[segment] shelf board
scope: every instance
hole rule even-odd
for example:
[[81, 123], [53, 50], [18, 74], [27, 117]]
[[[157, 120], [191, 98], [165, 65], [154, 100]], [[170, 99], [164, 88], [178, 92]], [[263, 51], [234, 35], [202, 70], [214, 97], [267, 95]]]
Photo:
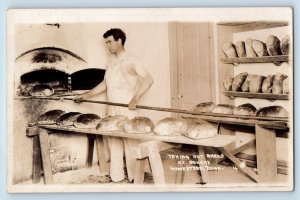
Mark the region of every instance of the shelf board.
[[233, 97], [254, 98], [260, 99], [277, 100], [289, 100], [289, 95], [287, 94], [276, 94], [262, 93], [258, 93], [242, 92], [224, 91], [222, 91], [226, 96]]
[[278, 56], [273, 56], [255, 57], [252, 58], [248, 57], [230, 58], [221, 58], [221, 60], [222, 62], [227, 64], [240, 63], [273, 63], [288, 62], [289, 60], [289, 56], [285, 55], [282, 55]]
[[288, 22], [280, 21], [276, 22], [272, 21], [253, 21], [235, 22], [228, 22], [224, 21], [226, 22], [221, 22], [216, 24], [219, 25], [233, 27], [235, 28], [235, 32], [241, 32], [257, 30], [264, 29], [273, 28], [287, 26], [290, 24]]
[[182, 115], [180, 116], [184, 119], [190, 119], [198, 121], [199, 120], [203, 120], [216, 123], [226, 124], [244, 126], [251, 126], [260, 125], [261, 127], [275, 129], [287, 130], [288, 128], [288, 122], [280, 121], [275, 121], [257, 120], [253, 118], [256, 116], [245, 116], [243, 117], [248, 117], [249, 119], [225, 117], [219, 116], [221, 117], [209, 116], [205, 116], [197, 115], [199, 116], [193, 115]]

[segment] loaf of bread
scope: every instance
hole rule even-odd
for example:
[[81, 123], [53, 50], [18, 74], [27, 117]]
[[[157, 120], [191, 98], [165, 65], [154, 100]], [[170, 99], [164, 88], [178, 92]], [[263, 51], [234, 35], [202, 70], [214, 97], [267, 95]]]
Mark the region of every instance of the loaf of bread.
[[257, 55], [258, 57], [267, 56], [268, 56], [268, 53], [266, 45], [264, 42], [257, 40], [253, 40], [252, 43], [252, 47]]
[[256, 115], [262, 117], [281, 117], [286, 118], [288, 117], [288, 113], [286, 109], [285, 109], [281, 106], [267, 106], [269, 107], [264, 107], [260, 109], [256, 112]]
[[249, 38], [245, 41], [245, 45], [246, 53], [247, 57], [257, 57], [257, 55], [254, 50], [252, 46], [252, 43], [253, 39]]
[[209, 123], [195, 123], [197, 122], [189, 124], [187, 132], [188, 133], [182, 134], [190, 138], [195, 139], [201, 139], [214, 137], [218, 134], [218, 130], [217, 126], [214, 125]]
[[243, 72], [236, 76], [235, 77], [232, 84], [232, 91], [241, 91], [241, 87], [244, 82], [246, 79], [248, 74], [247, 72]]
[[175, 118], [164, 118], [157, 123], [154, 128], [154, 133], [161, 136], [175, 136], [180, 135], [186, 132], [188, 127], [186, 122], [184, 120]]
[[41, 97], [45, 97], [50, 96], [53, 94], [54, 94], [54, 89], [50, 86], [46, 84], [37, 84], [39, 85], [34, 85], [32, 88], [31, 86], [28, 92], [31, 96]]
[[76, 128], [89, 129], [95, 129], [101, 120], [101, 119], [98, 115], [89, 113], [87, 114], [82, 114], [77, 117], [74, 123], [74, 125]]
[[290, 90], [289, 92], [289, 81], [288, 76], [285, 80], [284, 78], [283, 85], [283, 94], [289, 94]]
[[193, 112], [198, 113], [208, 113], [212, 112], [212, 110], [215, 106], [216, 105], [212, 102], [203, 102], [205, 103], [201, 103], [195, 106], [192, 110]]
[[290, 39], [289, 35], [287, 35], [281, 40], [280, 47], [281, 51], [283, 55], [288, 55], [289, 53]]
[[283, 54], [281, 52], [280, 45], [280, 41], [276, 36], [272, 35], [271, 35], [267, 37], [267, 43], [266, 41], [267, 49], [267, 50], [270, 56], [275, 56]]
[[252, 93], [261, 93], [262, 91], [262, 85], [265, 78], [264, 76], [257, 75], [255, 76], [251, 79], [249, 87], [249, 91]]
[[243, 41], [239, 41], [235, 43], [235, 46], [238, 57], [246, 57], [246, 55], [245, 42]]
[[77, 112], [68, 112], [63, 114], [56, 120], [56, 124], [60, 126], [73, 126], [75, 121], [80, 114], [81, 116], [81, 113]]
[[233, 111], [235, 107], [236, 106], [224, 104], [219, 104], [213, 108], [212, 113], [227, 114], [233, 114]]
[[257, 75], [249, 74], [248, 75], [246, 79], [241, 88], [241, 91], [244, 92], [249, 92], [250, 91], [249, 88], [251, 79]]
[[252, 104], [248, 103], [240, 105], [234, 109], [233, 114], [238, 115], [255, 115], [255, 114], [257, 110]]
[[274, 76], [272, 75], [268, 75], [264, 80], [262, 86], [262, 92], [265, 93], [272, 93], [272, 88]]
[[127, 120], [125, 124], [123, 125], [124, 129], [125, 132], [128, 133], [142, 134], [151, 133], [149, 132], [153, 131], [154, 125], [152, 121], [149, 118], [145, 117], [136, 117], [130, 120]]
[[37, 120], [37, 124], [44, 125], [49, 125], [56, 124], [57, 119], [62, 115], [65, 113], [65, 112], [61, 110], [56, 109], [54, 110], [50, 110], [46, 112], [39, 116]]
[[228, 76], [224, 78], [226, 79], [223, 80], [223, 84], [225, 91], [232, 91], [232, 87], [233, 81], [234, 79], [232, 77]]
[[238, 57], [237, 54], [234, 44], [230, 42], [227, 42], [223, 44], [223, 51], [227, 58], [234, 58]]
[[279, 73], [275, 74], [274, 76], [272, 89], [272, 93], [275, 94], [283, 94], [283, 80], [287, 78], [287, 76], [283, 74]]
[[97, 125], [97, 129], [101, 130], [102, 131], [114, 131], [123, 130], [123, 126], [126, 122], [129, 119], [125, 116], [120, 115], [116, 115], [114, 116], [109, 116], [101, 120], [101, 122]]

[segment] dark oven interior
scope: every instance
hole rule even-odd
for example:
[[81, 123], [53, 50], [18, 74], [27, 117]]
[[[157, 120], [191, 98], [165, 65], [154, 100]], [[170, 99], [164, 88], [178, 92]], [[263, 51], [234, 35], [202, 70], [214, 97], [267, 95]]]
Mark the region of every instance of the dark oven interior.
[[63, 90], [67, 89], [74, 90], [89, 90], [93, 88], [104, 80], [105, 70], [96, 68], [89, 68], [83, 70], [77, 71], [71, 74], [61, 71], [54, 69], [41, 69], [23, 74], [20, 78], [22, 86], [28, 85], [33, 86], [39, 84], [46, 84], [52, 87], [57, 90]]
[[[37, 48], [39, 49], [29, 51], [24, 53], [16, 59], [21, 59], [26, 62], [31, 64], [35, 64], [35, 68], [30, 71], [25, 73], [21, 75], [20, 80], [20, 85], [19, 87], [20, 91], [20, 95], [30, 96], [31, 93], [26, 91], [30, 91], [34, 87], [38, 85], [45, 85], [50, 87], [54, 92], [53, 94], [61, 94], [78, 90], [90, 90], [103, 81], [105, 73], [104, 69], [84, 67], [78, 67], [78, 62], [87, 63], [77, 55], [71, 52], [66, 50], [62, 50], [58, 48]], [[69, 70], [58, 69], [59, 63], [67, 64]], [[83, 70], [77, 70], [81, 68]]]

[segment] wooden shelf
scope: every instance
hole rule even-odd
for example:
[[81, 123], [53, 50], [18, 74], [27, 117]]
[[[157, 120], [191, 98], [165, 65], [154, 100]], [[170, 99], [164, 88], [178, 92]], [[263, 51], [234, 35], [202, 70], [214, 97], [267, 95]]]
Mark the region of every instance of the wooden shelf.
[[180, 116], [184, 119], [189, 119], [197, 121], [200, 120], [200, 121], [203, 120], [210, 122], [225, 124], [235, 125], [244, 126], [253, 126], [258, 125], [265, 128], [272, 129], [288, 130], [288, 123], [287, 121], [285, 122], [279, 119], [277, 121], [259, 120], [255, 119], [255, 116], [245, 116], [243, 117], [247, 117], [250, 119], [238, 118], [225, 117], [221, 116], [219, 117], [209, 116], [205, 116], [197, 115], [199, 116], [193, 115], [182, 115]]
[[222, 62], [227, 64], [240, 63], [274, 63], [277, 65], [281, 64], [281, 62], [288, 62], [289, 60], [289, 56], [285, 55], [281, 55], [279, 56], [273, 56], [255, 57], [251, 58], [249, 57], [231, 58], [221, 58], [221, 60]]
[[137, 139], [146, 140], [162, 141], [167, 142], [182, 144], [186, 144], [206, 146], [215, 147], [222, 147], [226, 145], [230, 144], [236, 140], [235, 136], [226, 135], [222, 135], [218, 134], [217, 136], [210, 138], [205, 138], [197, 140], [188, 138], [182, 135], [174, 136], [159, 136], [152, 132], [146, 134], [144, 133], [140, 134], [134, 133], [126, 133], [123, 131], [102, 131], [94, 129], [86, 129], [71, 127], [62, 127], [55, 125], [40, 125], [37, 127], [41, 128], [58, 131], [65, 131], [70, 132], [74, 134], [88, 134], [108, 136]]
[[242, 92], [224, 91], [222, 91], [226, 96], [233, 97], [254, 98], [260, 99], [277, 100], [289, 100], [289, 95], [287, 94], [276, 94], [262, 93], [258, 93]]
[[276, 22], [272, 21], [255, 21], [249, 22], [251, 21], [239, 22], [228, 22], [224, 21], [226, 22], [221, 22], [216, 25], [219, 25], [233, 27], [234, 27], [234, 32], [243, 32], [256, 30], [272, 28], [280, 27], [289, 25], [288, 22], [283, 22], [285, 21], [279, 22], [281, 21]]

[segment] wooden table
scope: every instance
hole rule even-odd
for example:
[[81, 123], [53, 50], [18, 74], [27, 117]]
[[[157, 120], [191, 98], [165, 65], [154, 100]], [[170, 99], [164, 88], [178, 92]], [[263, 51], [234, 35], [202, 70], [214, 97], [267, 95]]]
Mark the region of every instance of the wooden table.
[[231, 157], [233, 158], [231, 160], [237, 159], [232, 156], [242, 151], [251, 146], [256, 146], [256, 157], [258, 176], [256, 179], [258, 182], [265, 183], [272, 183], [276, 180], [277, 174], [277, 167], [276, 144], [276, 130], [288, 131], [288, 127], [287, 120], [280, 120], [275, 118], [272, 120], [243, 119], [236, 118], [232, 118], [209, 116], [204, 116], [186, 115], [181, 118], [190, 119], [196, 121], [203, 120], [217, 123], [222, 124], [226, 124], [242, 126], [255, 127], [255, 141], [253, 140], [242, 146], [236, 149], [231, 152], [232, 155], [228, 155], [226, 151], [224, 153], [228, 158]]
[[[55, 125], [41, 125], [36, 127], [35, 131], [28, 131], [27, 135], [30, 136], [38, 137], [40, 145], [36, 146], [34, 151], [37, 158], [38, 158], [38, 151], [42, 152], [41, 153], [41, 157], [45, 181], [45, 184], [49, 184], [53, 183], [53, 174], [52, 174], [49, 148], [49, 134], [56, 132], [68, 132], [68, 134], [87, 134], [89, 139], [88, 146], [89, 144], [88, 150], [89, 149], [87, 157], [87, 166], [91, 166], [92, 162], [94, 145], [93, 140], [94, 139], [101, 144], [102, 136], [109, 136], [127, 138], [131, 138], [145, 140], [158, 141], [176, 144], [184, 144], [197, 145], [198, 147], [199, 159], [200, 163], [204, 163], [206, 158], [203, 147], [213, 147], [218, 149], [238, 166], [242, 166], [241, 170], [247, 174], [257, 182], [257, 176], [251, 169], [247, 167], [243, 167], [241, 162], [226, 148], [236, 142], [235, 136], [223, 135], [217, 135], [216, 137], [196, 140], [188, 138], [182, 135], [178, 136], [158, 136], [153, 133], [143, 134], [128, 134], [123, 132], [123, 131], [105, 132], [98, 131], [94, 129], [80, 129], [73, 127], [62, 127]], [[201, 173], [203, 182], [208, 182], [208, 174], [207, 170], [204, 170], [199, 173]], [[38, 174], [41, 167], [34, 167], [34, 174], [39, 180]], [[103, 152], [98, 152], [98, 155], [103, 155]], [[38, 160], [36, 158], [33, 160]], [[37, 163], [36, 161], [33, 163]], [[34, 182], [38, 182], [37, 180]]]
[[[62, 127], [55, 125], [41, 125], [37, 127], [36, 131], [28, 131], [28, 136], [35, 136], [34, 143], [35, 143], [34, 154], [35, 156], [34, 163], [38, 163], [39, 158], [38, 153], [41, 152], [42, 156], [42, 162], [44, 170], [45, 183], [47, 184], [52, 183], [52, 175], [49, 151], [49, 147], [48, 134], [54, 131], [64, 131], [75, 134], [87, 134], [89, 139], [89, 153], [87, 156], [87, 166], [91, 166], [92, 162], [92, 155], [94, 142], [94, 138], [91, 136], [96, 136], [98, 142], [101, 142], [101, 136], [109, 136], [157, 141], [172, 143], [183, 144], [197, 145], [199, 154], [204, 155], [203, 147], [213, 147], [218, 149], [228, 158], [240, 168], [240, 170], [257, 182], [272, 183], [276, 179], [277, 173], [276, 140], [276, 130], [288, 130], [287, 120], [272, 120], [250, 119], [229, 118], [223, 116], [217, 117], [218, 116], [192, 115], [186, 115], [181, 118], [188, 118], [196, 121], [200, 120], [204, 120], [221, 124], [225, 124], [245, 126], [254, 126], [256, 138], [237, 148], [230, 150], [226, 148], [235, 143], [235, 136], [225, 135], [218, 135], [213, 138], [195, 140], [182, 136], [171, 137], [169, 136], [158, 136], [153, 133], [145, 134], [127, 134], [122, 131], [108, 132], [103, 132], [92, 129], [80, 129], [73, 127]], [[237, 158], [234, 155], [252, 146], [256, 146], [257, 169], [258, 173], [256, 173]], [[38, 178], [40, 167], [34, 167], [34, 171], [33, 176]], [[207, 172], [201, 171], [202, 179], [208, 180]]]

